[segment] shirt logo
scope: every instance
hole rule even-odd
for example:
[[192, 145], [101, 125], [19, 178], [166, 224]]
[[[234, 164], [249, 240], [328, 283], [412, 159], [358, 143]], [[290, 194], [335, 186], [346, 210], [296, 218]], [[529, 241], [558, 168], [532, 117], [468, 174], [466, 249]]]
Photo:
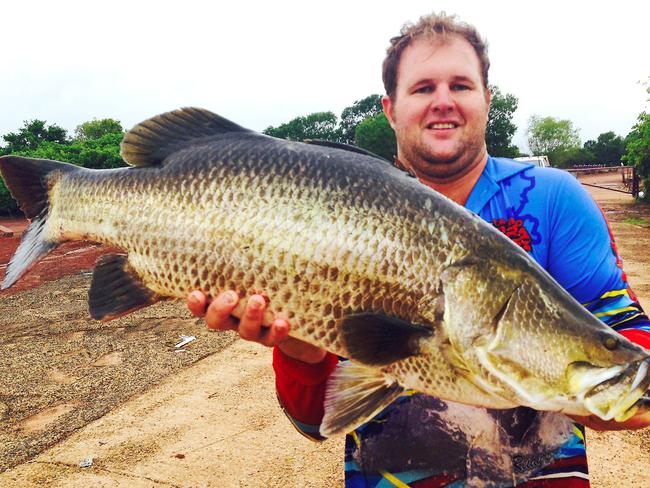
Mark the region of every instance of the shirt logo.
[[521, 219], [512, 218], [506, 219], [493, 219], [492, 224], [495, 227], [507, 236], [526, 251], [528, 252], [532, 251], [531, 238], [529, 233]]

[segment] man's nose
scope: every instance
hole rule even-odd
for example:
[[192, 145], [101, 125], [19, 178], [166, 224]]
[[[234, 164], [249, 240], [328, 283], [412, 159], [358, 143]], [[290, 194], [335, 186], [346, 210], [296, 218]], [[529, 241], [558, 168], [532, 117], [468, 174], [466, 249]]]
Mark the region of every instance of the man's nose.
[[433, 95], [430, 106], [433, 111], [448, 111], [454, 107], [454, 103], [453, 94], [448, 86], [439, 85], [436, 89]]

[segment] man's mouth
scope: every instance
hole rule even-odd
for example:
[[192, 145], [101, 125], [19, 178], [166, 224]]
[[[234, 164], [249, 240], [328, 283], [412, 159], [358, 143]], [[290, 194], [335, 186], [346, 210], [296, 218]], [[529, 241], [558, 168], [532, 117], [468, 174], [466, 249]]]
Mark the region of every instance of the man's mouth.
[[442, 129], [453, 129], [459, 126], [458, 125], [458, 124], [451, 122], [441, 122], [437, 123], [432, 123], [428, 125], [427, 124], [427, 129], [439, 130]]

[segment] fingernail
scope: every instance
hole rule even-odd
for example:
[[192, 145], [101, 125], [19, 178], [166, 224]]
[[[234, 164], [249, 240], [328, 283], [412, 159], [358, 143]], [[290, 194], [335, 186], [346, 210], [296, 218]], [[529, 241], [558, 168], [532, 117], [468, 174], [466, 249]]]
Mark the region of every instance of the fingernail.
[[249, 300], [249, 308], [256, 311], [261, 309], [262, 308], [262, 304], [259, 299], [253, 298]]
[[235, 294], [232, 292], [228, 292], [224, 294], [223, 293], [222, 299], [221, 299], [223, 303], [229, 305], [235, 302], [236, 300]]
[[188, 296], [188, 302], [191, 304], [198, 304], [199, 300], [197, 296], [193, 293]]

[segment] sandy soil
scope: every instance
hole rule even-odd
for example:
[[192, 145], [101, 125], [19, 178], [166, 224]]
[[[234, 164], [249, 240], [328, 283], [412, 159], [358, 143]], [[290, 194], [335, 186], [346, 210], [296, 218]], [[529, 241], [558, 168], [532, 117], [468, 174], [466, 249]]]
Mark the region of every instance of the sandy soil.
[[[88, 271], [69, 275], [77, 269], [88, 270], [97, 255], [110, 250], [78, 243], [54, 259], [33, 270], [29, 288], [0, 296], [0, 460], [0, 486], [203, 486], [326, 487], [342, 485], [342, 440], [333, 439], [319, 445], [306, 440], [289, 425], [275, 400], [269, 350], [236, 340], [232, 334], [208, 334], [199, 321], [190, 318], [180, 302], [165, 302], [104, 325], [88, 319], [84, 298], [89, 282]], [[587, 433], [593, 487], [650, 487], [650, 429], [640, 432]], [[650, 209], [621, 193], [589, 188], [612, 223], [628, 276], [642, 303], [650, 304], [650, 224]], [[193, 334], [197, 339], [178, 354], [173, 347], [181, 334]], [[16, 242], [0, 237], [0, 258]], [[82, 469], [78, 464], [85, 458], [93, 457], [93, 466]], [[589, 175], [589, 181], [607, 182], [608, 175]], [[633, 216], [638, 224], [624, 223]]]

